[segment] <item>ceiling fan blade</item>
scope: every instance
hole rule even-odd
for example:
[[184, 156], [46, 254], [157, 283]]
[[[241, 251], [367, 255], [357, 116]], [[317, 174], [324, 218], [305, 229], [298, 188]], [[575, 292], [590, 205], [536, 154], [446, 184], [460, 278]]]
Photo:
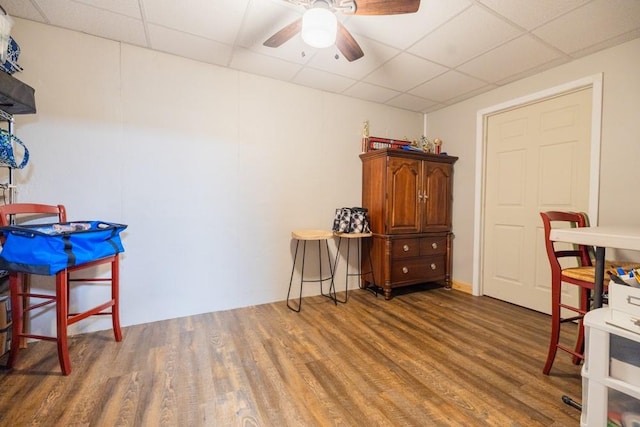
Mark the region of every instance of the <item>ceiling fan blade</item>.
[[414, 13], [418, 11], [420, 4], [420, 0], [355, 0], [356, 8], [355, 15], [388, 15]]
[[263, 43], [264, 46], [275, 48], [280, 46], [297, 34], [300, 33], [302, 26], [302, 18], [301, 18], [286, 26], [277, 32]]
[[344, 26], [341, 22], [338, 21], [338, 31], [335, 44], [340, 51], [346, 59], [350, 62], [354, 61], [364, 56], [363, 52], [359, 45], [350, 33]]

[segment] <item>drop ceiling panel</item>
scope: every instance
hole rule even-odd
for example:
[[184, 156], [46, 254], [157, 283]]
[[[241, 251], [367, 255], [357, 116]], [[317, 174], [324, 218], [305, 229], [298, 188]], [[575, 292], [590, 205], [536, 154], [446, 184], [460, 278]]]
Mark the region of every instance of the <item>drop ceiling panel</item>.
[[390, 100], [385, 104], [408, 110], [415, 111], [419, 111], [421, 112], [436, 104], [435, 102], [409, 94], [402, 94]]
[[41, 22], [45, 22], [45, 19], [36, 8], [34, 3], [28, 1], [22, 0], [3, 0], [1, 4], [5, 9], [11, 16], [15, 16], [34, 21]]
[[[374, 84], [403, 92], [408, 90], [418, 85], [425, 80], [447, 71], [445, 67], [439, 65], [413, 55], [406, 53], [402, 53], [387, 62], [381, 67], [372, 73], [364, 79], [366, 82]], [[397, 77], [402, 74], [402, 78]]]
[[147, 24], [148, 32], [151, 46], [157, 50], [208, 63], [225, 66], [229, 64], [233, 50], [231, 46], [226, 44], [189, 34], [152, 24]]
[[231, 45], [234, 43], [240, 27], [249, 0], [191, 0], [187, 2], [182, 0], [140, 0], [144, 8], [145, 17], [148, 22], [169, 28], [175, 29]]
[[[262, 0], [260, 1], [252, 1], [247, 9], [242, 26], [241, 30], [238, 35], [237, 44], [243, 47], [253, 49], [260, 48], [266, 40], [282, 28], [300, 18], [304, 9], [300, 8], [295, 8], [283, 1], [275, 2], [277, 1]], [[293, 38], [299, 38], [299, 35]]]
[[443, 102], [487, 85], [485, 82], [456, 71], [450, 71], [421, 85], [410, 91], [412, 94], [435, 101]]
[[350, 87], [342, 93], [346, 95], [379, 103], [384, 103], [397, 96], [400, 95], [400, 92], [363, 82], [359, 82]]
[[349, 79], [345, 77], [329, 73], [324, 71], [306, 67], [301, 70], [292, 80], [294, 82], [303, 85], [321, 89], [327, 91], [340, 93], [355, 83], [355, 80]]
[[379, 41], [399, 49], [406, 49], [427, 34], [431, 32], [471, 5], [470, 0], [422, 0], [420, 8], [416, 14], [384, 16], [363, 16], [357, 15], [349, 18], [348, 25], [354, 33]]
[[424, 38], [409, 49], [410, 52], [434, 62], [451, 67], [457, 66], [485, 52], [494, 47], [519, 35], [521, 30], [496, 17], [477, 5], [466, 10], [438, 29]]
[[565, 15], [538, 28], [532, 33], [547, 42], [556, 46], [567, 54], [581, 50], [636, 29], [640, 26], [640, 0], [596, 0], [576, 10], [570, 15]]
[[534, 0], [477, 0], [481, 3], [518, 25], [529, 30], [539, 26], [544, 23], [589, 2], [591, 0]]
[[459, 70], [486, 81], [491, 82], [501, 81], [511, 75], [518, 74], [542, 64], [558, 59], [562, 54], [529, 35], [524, 35], [494, 49], [486, 54], [476, 58], [458, 67]]
[[356, 61], [350, 62], [344, 58], [337, 48], [318, 49], [317, 53], [309, 60], [308, 65], [312, 67], [359, 80], [363, 78], [378, 68], [388, 60], [397, 55], [400, 51], [396, 49], [362, 37], [358, 37], [358, 41], [361, 48], [368, 53], [362, 58]]
[[280, 80], [289, 81], [301, 70], [302, 65], [254, 52], [247, 49], [238, 48], [234, 51], [230, 66], [232, 68], [243, 71], [268, 77]]
[[142, 19], [139, 0], [113, 0], [106, 2], [103, 0], [72, 0], [72, 1], [105, 10], [124, 15], [137, 19]]
[[461, 101], [488, 91], [496, 88], [498, 86], [493, 84], [489, 84], [480, 87], [476, 89], [466, 92], [452, 98], [447, 99], [446, 102], [440, 103], [443, 105], [452, 105], [456, 103]]
[[69, 0], [37, 0], [38, 9], [46, 16], [46, 22], [56, 26], [67, 28], [109, 39], [117, 39], [130, 44], [141, 46], [146, 46], [147, 42], [142, 21], [119, 13], [113, 12], [105, 8], [99, 8], [89, 5]]

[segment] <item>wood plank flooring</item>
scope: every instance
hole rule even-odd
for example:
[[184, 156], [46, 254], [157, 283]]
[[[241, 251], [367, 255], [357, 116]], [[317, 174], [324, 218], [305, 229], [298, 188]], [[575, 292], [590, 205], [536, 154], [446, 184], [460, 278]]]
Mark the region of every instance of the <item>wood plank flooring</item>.
[[[458, 291], [439, 288], [419, 290], [415, 287], [395, 295], [390, 302], [363, 290], [351, 291], [348, 303], [335, 306], [325, 296], [304, 298], [301, 313], [290, 312], [282, 302], [193, 316], [123, 328], [123, 342], [115, 343], [111, 330], [71, 337], [70, 353], [73, 372], [69, 377], [61, 376], [54, 343], [34, 342], [22, 351], [15, 370], [0, 370], [0, 425], [5, 426], [491, 426], [579, 426], [580, 412], [560, 401], [564, 393], [581, 400], [580, 367], [572, 365], [568, 354], [559, 352], [550, 376], [541, 373], [547, 351], [550, 317], [486, 297], [474, 297]], [[576, 325], [566, 325], [573, 333]]]

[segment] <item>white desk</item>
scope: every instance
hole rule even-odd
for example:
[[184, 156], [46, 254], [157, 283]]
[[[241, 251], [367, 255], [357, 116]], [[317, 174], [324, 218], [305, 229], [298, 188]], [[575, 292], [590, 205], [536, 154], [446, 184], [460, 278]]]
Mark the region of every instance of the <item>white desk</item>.
[[550, 233], [550, 239], [554, 241], [559, 241], [584, 245], [596, 246], [596, 264], [594, 294], [594, 304], [596, 309], [602, 307], [602, 299], [604, 275], [605, 247], [640, 251], [640, 226], [598, 226], [596, 227], [570, 228], [562, 229], [552, 229]]

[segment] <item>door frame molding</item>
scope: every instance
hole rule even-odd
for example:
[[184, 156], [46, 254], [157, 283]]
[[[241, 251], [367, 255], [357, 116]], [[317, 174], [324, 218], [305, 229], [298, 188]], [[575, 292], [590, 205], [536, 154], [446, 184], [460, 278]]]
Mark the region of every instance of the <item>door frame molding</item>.
[[586, 88], [592, 88], [591, 138], [589, 203], [588, 212], [592, 225], [598, 225], [598, 219], [601, 133], [602, 121], [603, 73], [599, 73], [590, 76], [488, 107], [477, 112], [476, 125], [476, 157], [474, 225], [473, 271], [472, 286], [472, 293], [476, 296], [483, 295], [482, 271], [484, 259], [481, 249], [484, 242], [484, 223], [485, 219], [484, 204], [484, 199], [487, 133], [486, 127], [489, 116], [524, 106], [528, 104], [541, 101]]

